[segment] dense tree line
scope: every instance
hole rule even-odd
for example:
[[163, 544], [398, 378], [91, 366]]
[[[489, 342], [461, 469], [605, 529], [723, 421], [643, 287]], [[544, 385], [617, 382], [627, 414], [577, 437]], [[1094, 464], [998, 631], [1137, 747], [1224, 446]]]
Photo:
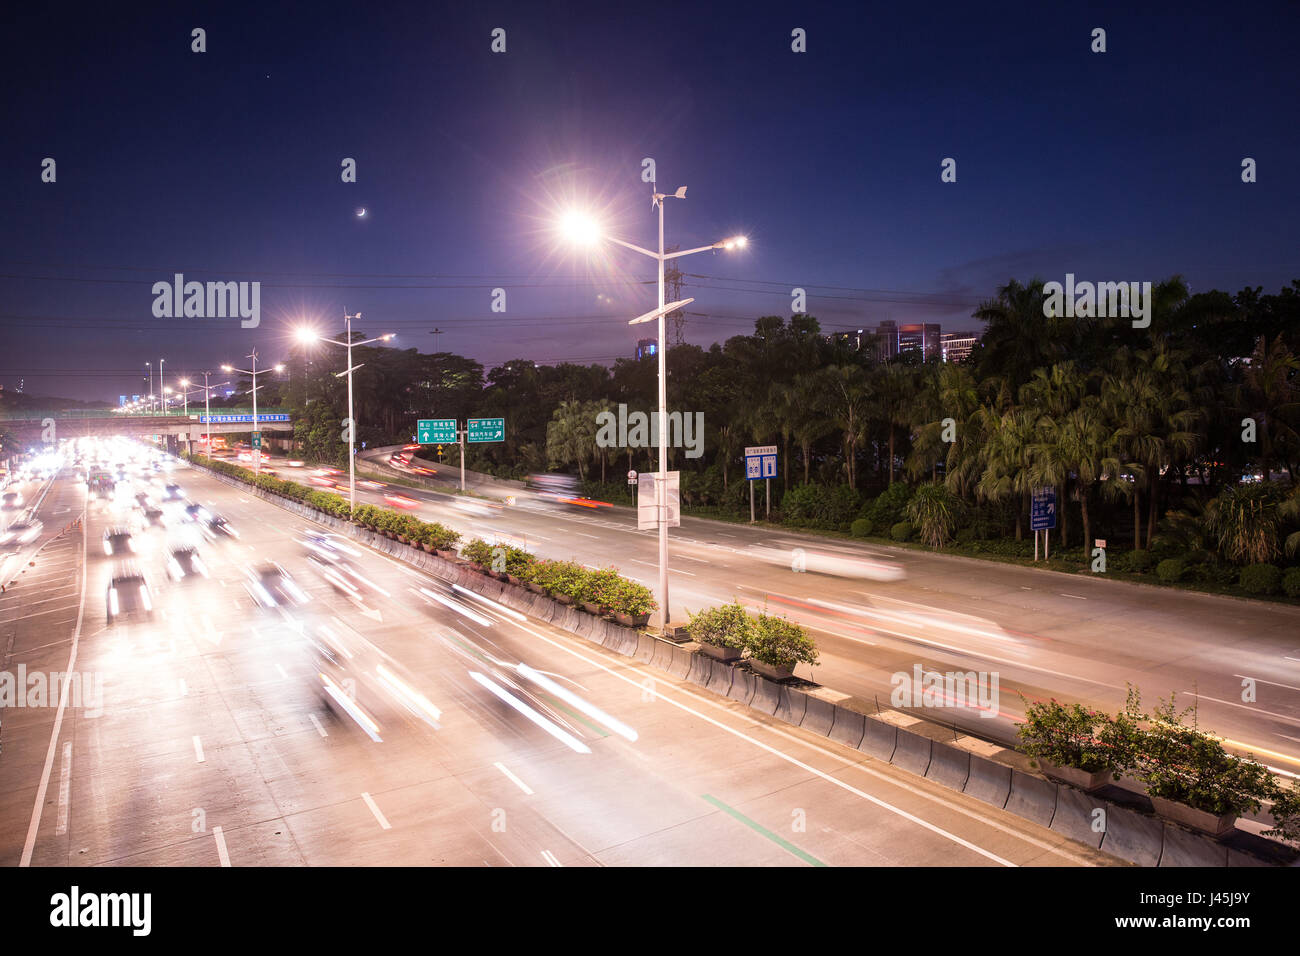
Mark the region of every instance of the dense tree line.
[[[753, 331], [704, 348], [688, 344], [672, 348], [667, 362], [669, 409], [704, 415], [705, 439], [700, 458], [670, 448], [669, 467], [682, 471], [684, 502], [700, 510], [748, 512], [742, 456], [746, 444], [776, 444], [781, 450], [780, 474], [772, 489], [782, 518], [846, 530], [855, 519], [919, 517], [921, 535], [939, 545], [967, 528], [978, 537], [1025, 536], [1031, 492], [1053, 486], [1062, 509], [1053, 547], [1078, 548], [1102, 535], [1144, 551], [1161, 535], [1189, 535], [1217, 556], [1242, 562], [1268, 560], [1286, 550], [1300, 455], [1300, 280], [1270, 296], [1258, 289], [1192, 294], [1177, 276], [1154, 286], [1150, 327], [1138, 329], [1128, 319], [1045, 316], [1043, 283], [1010, 281], [972, 314], [987, 330], [965, 363], [921, 362], [912, 352], [881, 362], [875, 342], [825, 335], [812, 315], [759, 317]], [[374, 444], [409, 440], [419, 417], [502, 416], [506, 421], [506, 442], [471, 447], [468, 466], [510, 477], [557, 469], [575, 473], [611, 499], [628, 493], [621, 472], [656, 468], [654, 447], [600, 447], [596, 416], [621, 404], [646, 413], [656, 408], [656, 360], [619, 359], [613, 366], [541, 365], [522, 357], [490, 370], [455, 354], [365, 347], [355, 351], [358, 438]], [[282, 381], [269, 383], [263, 400], [291, 405], [306, 452], [320, 458], [339, 458], [347, 396], [338, 356], [295, 354]], [[1257, 528], [1262, 513], [1273, 515], [1271, 533]]]

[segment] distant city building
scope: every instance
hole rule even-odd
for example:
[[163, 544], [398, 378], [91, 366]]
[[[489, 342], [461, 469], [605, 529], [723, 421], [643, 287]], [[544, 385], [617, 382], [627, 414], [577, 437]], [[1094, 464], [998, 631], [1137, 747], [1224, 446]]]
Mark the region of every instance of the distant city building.
[[968, 359], [974, 346], [979, 342], [979, 336], [975, 333], [967, 332], [942, 333], [941, 340], [941, 347], [943, 362], [960, 362]]
[[657, 354], [657, 343], [655, 339], [647, 338], [638, 340], [635, 352], [635, 357], [638, 361], [647, 356], [653, 356]]
[[877, 352], [881, 361], [887, 361], [905, 353], [918, 352], [923, 361], [941, 356], [941, 326], [936, 323], [921, 323], [898, 325], [893, 320], [885, 320], [875, 329], [878, 340]]
[[844, 343], [859, 351], [869, 342], [871, 334], [864, 329], [857, 329], [848, 331], [836, 332], [826, 337], [826, 341], [833, 343], [839, 342]]

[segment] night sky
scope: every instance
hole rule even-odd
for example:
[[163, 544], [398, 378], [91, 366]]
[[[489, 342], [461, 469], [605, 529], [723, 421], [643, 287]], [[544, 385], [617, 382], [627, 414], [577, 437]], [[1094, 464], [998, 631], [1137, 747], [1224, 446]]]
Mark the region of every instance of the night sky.
[[[661, 190], [689, 185], [688, 199], [667, 205], [667, 243], [694, 246], [745, 232], [748, 249], [686, 258], [687, 340], [704, 345], [750, 330], [757, 315], [790, 313], [790, 288], [801, 286], [826, 331], [876, 325], [881, 320], [941, 322], [946, 330], [976, 329], [970, 310], [1009, 279], [1159, 280], [1180, 272], [1194, 291], [1262, 286], [1267, 294], [1300, 277], [1300, 74], [1295, 70], [1298, 4], [1083, 4], [1042, 1], [1024, 4], [396, 4], [26, 5], [4, 33], [0, 218], [0, 384], [32, 393], [117, 401], [160, 356], [177, 375], [240, 360], [255, 345], [268, 362], [283, 357], [296, 322], [336, 332], [342, 311], [361, 312], [366, 333], [398, 332], [398, 347], [441, 348], [493, 365], [512, 358], [605, 363], [633, 353], [638, 333], [625, 320], [654, 307], [654, 262], [607, 245], [587, 254], [558, 243], [550, 222], [572, 204], [601, 210], [612, 234], [652, 247], [656, 228], [640, 161], [654, 158]], [[245, 331], [236, 319], [154, 318], [152, 284], [178, 272], [198, 281], [262, 281], [262, 325]], [[1258, 183], [1241, 183], [1242, 158], [1258, 161]], [[356, 158], [357, 183], [340, 182], [342, 158]], [[207, 53], [191, 53], [192, 28], [206, 28]], [[1107, 53], [1090, 52], [1092, 28], [1106, 29]], [[957, 160], [957, 183], [939, 181], [944, 157]], [[40, 182], [43, 158], [57, 160], [57, 183]], [[793, 28], [807, 30], [807, 53], [791, 52]], [[506, 53], [490, 52], [493, 28], [506, 29]], [[507, 312], [490, 311], [492, 289], [505, 288]]]

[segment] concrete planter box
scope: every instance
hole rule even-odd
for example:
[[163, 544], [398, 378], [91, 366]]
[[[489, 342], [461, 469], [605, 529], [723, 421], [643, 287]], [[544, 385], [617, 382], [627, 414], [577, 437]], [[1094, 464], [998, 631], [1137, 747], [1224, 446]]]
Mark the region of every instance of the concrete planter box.
[[650, 616], [649, 612], [635, 615], [616, 612], [615, 618], [619, 624], [628, 627], [641, 627], [647, 624]]
[[768, 665], [756, 659], [751, 658], [750, 662], [754, 672], [771, 680], [778, 681], [784, 680], [793, 677], [793, 666], [787, 668]]
[[1038, 759], [1039, 767], [1045, 776], [1058, 782], [1065, 783], [1088, 792], [1092, 792], [1100, 789], [1112, 781], [1112, 772], [1106, 771], [1090, 772], [1076, 768], [1058, 765], [1046, 760]]
[[553, 598], [559, 603], [565, 605], [573, 605], [575, 602], [571, 596], [561, 593], [556, 593]]
[[456, 551], [448, 549], [435, 549], [435, 553], [444, 560], [455, 561], [458, 559], [458, 555]]
[[1151, 800], [1156, 813], [1169, 820], [1217, 838], [1224, 836], [1232, 831], [1238, 815], [1233, 813], [1218, 815], [1196, 809], [1178, 802], [1159, 797], [1151, 796]]
[[535, 582], [529, 582], [527, 586], [530, 591], [539, 594], [545, 594], [546, 592], [543, 587]]
[[523, 582], [515, 575], [508, 574], [506, 575], [508, 582], [512, 585], [517, 586], [521, 586]]
[[583, 609], [588, 613], [597, 616], [602, 616], [605, 612], [604, 608], [595, 604], [584, 602], [582, 604]]
[[740, 660], [743, 655], [743, 648], [737, 648], [725, 647], [703, 643], [699, 645], [699, 650], [707, 656], [713, 659], [724, 662], [730, 662]]

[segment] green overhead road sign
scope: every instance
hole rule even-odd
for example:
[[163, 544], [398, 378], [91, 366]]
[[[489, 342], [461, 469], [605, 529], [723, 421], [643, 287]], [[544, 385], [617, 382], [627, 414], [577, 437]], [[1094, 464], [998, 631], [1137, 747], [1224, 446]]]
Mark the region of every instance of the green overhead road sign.
[[495, 442], [504, 440], [504, 418], [490, 418], [486, 419], [469, 419], [467, 423], [467, 442]]
[[419, 419], [417, 427], [417, 440], [419, 444], [435, 444], [454, 443], [458, 440], [456, 434], [457, 428], [456, 419]]
[[260, 432], [251, 432], [251, 447], [254, 449], [260, 449], [262, 444], [262, 436]]

